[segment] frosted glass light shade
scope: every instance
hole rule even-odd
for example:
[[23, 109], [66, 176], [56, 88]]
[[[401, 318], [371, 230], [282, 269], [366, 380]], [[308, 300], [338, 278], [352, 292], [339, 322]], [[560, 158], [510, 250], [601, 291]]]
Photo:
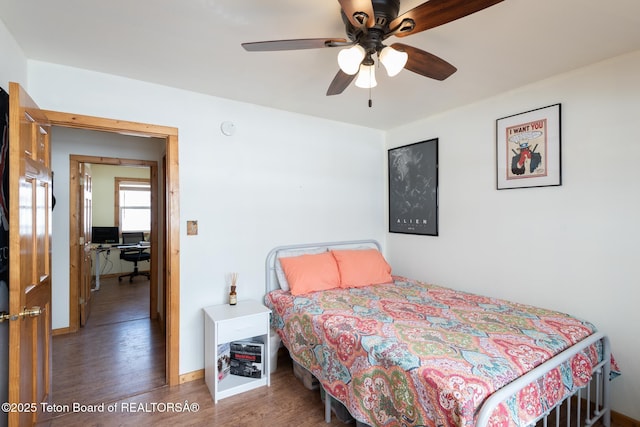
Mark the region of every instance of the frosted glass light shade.
[[375, 78], [375, 71], [373, 65], [361, 65], [359, 73], [355, 83], [356, 86], [362, 88], [372, 88], [377, 86], [377, 82]]
[[408, 54], [405, 52], [401, 52], [387, 45], [380, 53], [379, 58], [386, 70], [390, 78], [398, 74], [404, 67], [408, 59]]
[[345, 73], [349, 75], [353, 75], [357, 73], [359, 69], [361, 63], [365, 56], [365, 51], [363, 47], [359, 45], [355, 45], [350, 48], [341, 50], [338, 54], [338, 63], [341, 70]]

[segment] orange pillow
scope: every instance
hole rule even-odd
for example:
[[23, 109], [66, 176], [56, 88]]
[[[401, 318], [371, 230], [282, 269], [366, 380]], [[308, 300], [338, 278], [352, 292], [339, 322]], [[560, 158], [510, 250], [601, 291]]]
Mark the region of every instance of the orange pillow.
[[365, 249], [363, 250], [332, 250], [331, 252], [337, 263], [340, 276], [340, 286], [344, 288], [365, 286], [375, 284], [392, 283], [391, 268], [380, 252], [375, 249]]
[[291, 295], [298, 295], [316, 291], [326, 290], [336, 288], [340, 286], [340, 276], [335, 259], [332, 254], [328, 252], [319, 254], [307, 255], [303, 255], [295, 257], [281, 257], [280, 261], [287, 280], [290, 286]]

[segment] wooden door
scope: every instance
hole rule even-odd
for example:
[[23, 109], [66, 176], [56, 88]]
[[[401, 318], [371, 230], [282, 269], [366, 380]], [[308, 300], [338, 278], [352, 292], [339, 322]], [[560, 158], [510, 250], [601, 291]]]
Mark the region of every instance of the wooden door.
[[51, 234], [51, 178], [49, 125], [46, 118], [26, 92], [16, 83], [10, 83], [9, 152], [9, 233], [10, 239], [9, 262], [9, 303], [11, 318], [9, 332], [9, 403], [31, 405], [30, 410], [9, 413], [9, 427], [31, 426], [37, 421], [42, 407], [40, 403], [47, 402], [50, 397], [51, 385]]
[[[80, 265], [80, 325], [85, 326], [89, 316], [91, 308], [92, 297], [91, 284], [91, 243], [92, 237], [91, 233], [92, 227], [92, 181], [91, 168], [90, 164], [84, 163], [79, 163], [79, 176], [82, 177], [79, 188], [80, 194], [80, 234], [79, 243], [81, 264]], [[101, 256], [101, 252], [96, 252], [95, 257]], [[96, 270], [96, 278], [100, 272]]]

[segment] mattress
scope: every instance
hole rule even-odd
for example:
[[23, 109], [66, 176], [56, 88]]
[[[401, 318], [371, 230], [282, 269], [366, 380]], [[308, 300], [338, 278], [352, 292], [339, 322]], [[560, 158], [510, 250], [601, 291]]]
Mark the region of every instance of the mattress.
[[[564, 313], [458, 291], [401, 277], [394, 276], [394, 283], [346, 289], [333, 289], [294, 297], [288, 291], [274, 290], [265, 295], [266, 304], [273, 310], [272, 323], [294, 360], [309, 371], [319, 380], [326, 392], [343, 403], [356, 420], [376, 426], [474, 426], [479, 407], [492, 393], [596, 331], [592, 324]], [[602, 349], [597, 344], [587, 348], [498, 406], [491, 416], [490, 425], [525, 425], [536, 419], [571, 393], [589, 382], [593, 367], [602, 357]]]

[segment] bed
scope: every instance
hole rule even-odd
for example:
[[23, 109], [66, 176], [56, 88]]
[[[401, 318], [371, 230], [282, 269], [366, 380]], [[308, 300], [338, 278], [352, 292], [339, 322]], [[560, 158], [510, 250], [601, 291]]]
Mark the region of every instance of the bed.
[[589, 323], [563, 313], [462, 292], [393, 275], [376, 241], [364, 240], [283, 246], [272, 249], [266, 259], [266, 303], [272, 310], [272, 324], [294, 361], [313, 374], [319, 381], [326, 395], [325, 419], [330, 423], [332, 402], [340, 402], [360, 425], [383, 426], [523, 426], [542, 422], [546, 426], [550, 415], [559, 426], [560, 407], [568, 425], [610, 425], [610, 398], [611, 354], [607, 337]]

